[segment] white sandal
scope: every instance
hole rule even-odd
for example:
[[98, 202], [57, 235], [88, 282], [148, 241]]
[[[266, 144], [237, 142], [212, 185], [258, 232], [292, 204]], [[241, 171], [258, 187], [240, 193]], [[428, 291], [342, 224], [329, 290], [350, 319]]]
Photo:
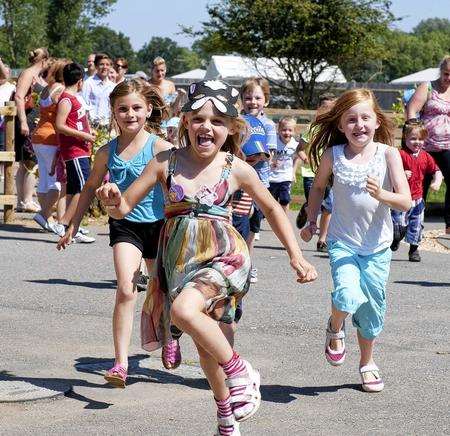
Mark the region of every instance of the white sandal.
[[[345, 320], [340, 331], [334, 332], [331, 327], [331, 318], [330, 318], [327, 325], [326, 333], [325, 354], [327, 362], [334, 366], [339, 366], [343, 364], [345, 360], [346, 355], [345, 340], [346, 335], [345, 332]], [[330, 343], [332, 339], [342, 341], [342, 348], [339, 350], [334, 350], [330, 348]]]
[[[236, 421], [241, 422], [245, 421], [254, 415], [260, 407], [261, 400], [260, 385], [260, 375], [258, 371], [254, 370], [248, 361], [243, 360], [247, 370], [248, 376], [226, 379], [225, 383], [228, 388], [243, 386], [245, 386], [245, 391], [239, 395], [231, 395], [230, 401]], [[247, 403], [239, 408], [232, 407], [236, 403]], [[251, 405], [253, 406], [249, 411], [247, 405]]]
[[[379, 373], [379, 368], [374, 364], [370, 364], [364, 366], [359, 369], [362, 385], [362, 389], [366, 392], [381, 392], [384, 388], [384, 383]], [[366, 381], [363, 374], [371, 373], [375, 379], [371, 381]]]
[[[217, 417], [217, 419], [218, 425], [222, 426], [227, 427], [233, 426], [233, 432], [229, 435], [232, 436], [241, 436], [241, 433], [239, 427], [239, 423], [234, 419], [236, 418], [232, 415], [228, 417]], [[221, 436], [220, 433], [218, 426], [216, 432], [213, 436]]]

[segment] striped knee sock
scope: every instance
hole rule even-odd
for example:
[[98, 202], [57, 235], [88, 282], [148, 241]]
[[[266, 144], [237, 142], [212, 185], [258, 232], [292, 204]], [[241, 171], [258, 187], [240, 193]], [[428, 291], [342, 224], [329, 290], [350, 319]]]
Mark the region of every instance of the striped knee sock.
[[233, 434], [234, 428], [233, 424], [230, 425], [226, 422], [227, 418], [232, 418], [231, 423], [233, 419], [234, 421], [233, 413], [230, 402], [230, 396], [224, 400], [219, 400], [215, 399], [216, 404], [218, 409], [217, 414], [218, 420], [219, 418], [219, 423], [218, 427], [220, 436], [228, 436]]
[[[239, 353], [234, 352], [232, 358], [226, 363], [221, 365], [228, 379], [239, 377], [244, 377], [248, 375], [246, 367], [243, 361], [238, 354]], [[230, 395], [235, 396], [239, 395], [245, 392], [247, 386], [243, 385], [243, 386], [230, 387]], [[232, 406], [235, 408], [238, 408], [246, 404], [244, 403], [236, 403]]]

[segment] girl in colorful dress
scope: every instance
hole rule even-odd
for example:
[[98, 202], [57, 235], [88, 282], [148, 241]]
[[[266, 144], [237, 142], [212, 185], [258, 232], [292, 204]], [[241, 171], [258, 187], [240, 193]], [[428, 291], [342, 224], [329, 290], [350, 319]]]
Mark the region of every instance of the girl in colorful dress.
[[373, 358], [374, 339], [382, 332], [386, 307], [385, 290], [389, 272], [393, 234], [390, 208], [406, 212], [412, 205], [409, 188], [398, 149], [392, 147], [393, 137], [390, 123], [381, 111], [371, 91], [364, 89], [356, 89], [343, 93], [330, 111], [319, 116], [313, 124], [316, 133], [311, 141], [310, 160], [318, 170], [309, 195], [308, 210], [309, 223], [301, 232], [302, 239], [308, 241], [317, 230], [316, 222], [327, 184], [332, 176], [335, 201], [327, 239], [334, 290], [331, 295], [332, 307], [326, 331], [325, 357], [331, 365], [338, 366], [344, 362], [346, 353], [344, 320], [350, 313], [357, 332], [361, 356], [359, 368], [363, 389], [368, 392], [379, 392], [385, 387]]
[[230, 205], [233, 192], [242, 188], [257, 201], [274, 231], [286, 248], [298, 282], [305, 283], [316, 279], [316, 271], [303, 257], [286, 215], [261, 182], [255, 171], [237, 156], [246, 128], [235, 107], [239, 92], [223, 82], [214, 80], [192, 84], [189, 90], [189, 100], [182, 108], [183, 114], [180, 127], [181, 148], [162, 153], [150, 162], [142, 174], [123, 195], [115, 184], [107, 184], [97, 190], [97, 195], [108, 208], [110, 215], [117, 219], [126, 215], [143, 196], [159, 182], [163, 185], [166, 194], [165, 223], [161, 232], [157, 261], [158, 275], [154, 279], [143, 309], [141, 330], [144, 349], [154, 349], [184, 331], [192, 338], [198, 350], [201, 365], [212, 389], [217, 406], [218, 427], [217, 435], [239, 435], [238, 423], [247, 420], [257, 411], [261, 401], [259, 373], [230, 346], [217, 321], [229, 323], [233, 321], [237, 303], [248, 290], [251, 263], [246, 243], [230, 223]]
[[[64, 235], [58, 243], [58, 249], [66, 247], [72, 240], [78, 229], [83, 216], [95, 195], [95, 191], [102, 183], [108, 171], [111, 179], [121, 191], [125, 191], [142, 172], [147, 163], [159, 153], [173, 147], [169, 143], [157, 137], [160, 122], [166, 115], [162, 98], [145, 81], [138, 79], [119, 83], [110, 95], [110, 100], [114, 118], [120, 131], [120, 135], [98, 150], [95, 157], [93, 170], [82, 191], [76, 212]], [[105, 374], [105, 379], [115, 386], [125, 388], [128, 364], [128, 351], [132, 329], [134, 309], [137, 295], [135, 282], [140, 268], [141, 259], [144, 258], [150, 272], [156, 255], [159, 235], [164, 220], [163, 207], [163, 194], [160, 185], [156, 185], [123, 219], [117, 220], [113, 218], [109, 219], [110, 235], [110, 244], [113, 248], [114, 265], [117, 278], [117, 288], [113, 319], [113, 332], [115, 351], [115, 365]], [[177, 341], [167, 343], [163, 351], [163, 361], [165, 368], [174, 368], [180, 364], [181, 358]]]

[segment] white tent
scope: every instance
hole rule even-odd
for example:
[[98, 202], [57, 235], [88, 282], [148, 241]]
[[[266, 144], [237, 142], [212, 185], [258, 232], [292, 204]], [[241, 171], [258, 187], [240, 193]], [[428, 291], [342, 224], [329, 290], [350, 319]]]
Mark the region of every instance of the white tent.
[[430, 68], [393, 80], [389, 83], [394, 84], [414, 84], [423, 82], [427, 82], [435, 80], [439, 77], [439, 68]]
[[206, 72], [206, 70], [200, 69], [196, 69], [175, 75], [170, 78], [175, 79], [190, 79], [188, 80], [198, 81], [202, 80], [205, 76]]
[[[260, 76], [267, 77], [273, 80], [285, 80], [286, 78], [284, 73], [276, 64], [273, 60], [266, 58], [258, 58], [255, 60], [238, 56], [228, 55], [226, 56], [212, 56], [206, 72], [205, 79], [222, 79], [226, 80], [235, 79], [243, 79], [256, 76]], [[347, 82], [341, 70], [336, 66], [328, 66], [318, 75], [317, 82], [324, 82], [345, 83]]]

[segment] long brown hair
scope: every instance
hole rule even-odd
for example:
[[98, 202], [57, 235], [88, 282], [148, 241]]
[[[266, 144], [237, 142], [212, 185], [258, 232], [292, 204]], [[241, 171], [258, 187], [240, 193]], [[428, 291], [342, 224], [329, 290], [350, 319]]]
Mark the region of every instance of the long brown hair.
[[161, 129], [161, 121], [168, 119], [168, 113], [167, 108], [160, 94], [144, 80], [138, 78], [136, 79], [126, 80], [116, 85], [110, 95], [110, 105], [113, 110], [114, 105], [118, 98], [134, 93], [139, 95], [144, 99], [146, 103], [152, 107], [151, 115], [147, 119], [145, 129], [148, 131], [164, 138], [164, 135]]
[[336, 145], [348, 143], [348, 141], [344, 134], [339, 129], [339, 125], [341, 118], [346, 111], [357, 104], [368, 101], [370, 102], [380, 125], [375, 132], [374, 141], [381, 142], [392, 146], [394, 145], [393, 124], [382, 111], [372, 91], [368, 89], [361, 88], [346, 91], [338, 98], [334, 106], [329, 111], [318, 116], [317, 118], [311, 125], [312, 138], [310, 144], [309, 157], [314, 171], [318, 168], [320, 159], [324, 151], [328, 148]]
[[[243, 159], [243, 155], [241, 151], [241, 146], [248, 136], [248, 129], [247, 124], [244, 119], [238, 116], [234, 118], [229, 117], [234, 125], [236, 131], [233, 135], [229, 134], [226, 139], [225, 142], [221, 148], [221, 151], [229, 152]], [[197, 111], [191, 111], [193, 112], [183, 113], [180, 123], [179, 131], [178, 133], [179, 143], [181, 147], [186, 147], [190, 145], [190, 142], [188, 134], [188, 130], [185, 126], [183, 122], [184, 117], [188, 114], [193, 114]]]

